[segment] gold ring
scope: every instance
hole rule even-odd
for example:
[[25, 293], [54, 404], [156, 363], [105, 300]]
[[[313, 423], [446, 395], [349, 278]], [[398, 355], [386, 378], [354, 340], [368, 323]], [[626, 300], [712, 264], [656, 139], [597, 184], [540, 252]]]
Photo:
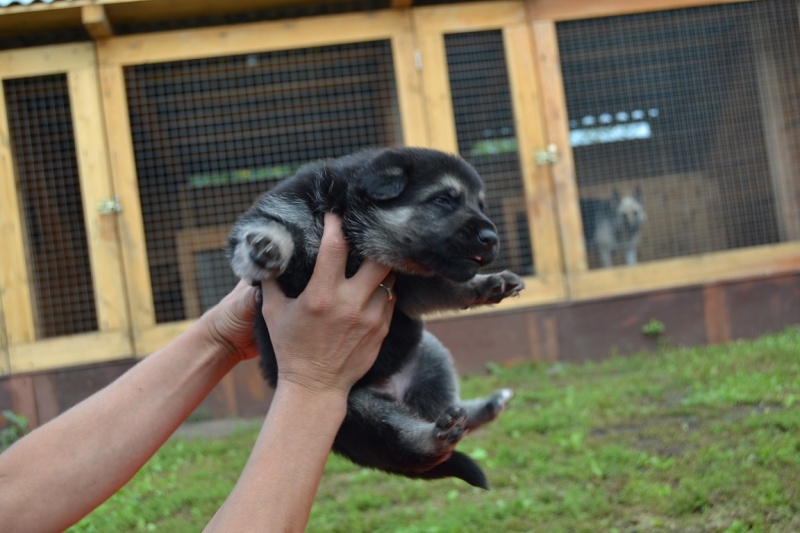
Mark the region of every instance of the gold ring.
[[384, 289], [387, 293], [387, 301], [390, 302], [394, 299], [394, 296], [391, 288], [383, 283], [379, 283], [379, 287]]

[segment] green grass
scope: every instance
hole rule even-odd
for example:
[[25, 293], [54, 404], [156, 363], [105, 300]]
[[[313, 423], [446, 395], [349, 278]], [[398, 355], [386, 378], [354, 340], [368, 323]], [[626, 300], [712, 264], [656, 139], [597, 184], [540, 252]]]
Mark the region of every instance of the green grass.
[[[587, 532], [714, 531], [734, 533], [749, 531], [800, 531], [800, 330], [793, 329], [753, 341], [696, 349], [661, 348], [658, 352], [581, 365], [518, 365], [507, 368], [492, 366], [490, 374], [463, 380], [463, 397], [481, 396], [506, 385], [515, 388], [516, 396], [500, 420], [466, 437], [459, 447], [481, 462], [493, 487], [486, 493], [456, 480], [414, 481], [359, 468], [335, 456], [330, 459], [307, 530], [313, 532]], [[243, 466], [258, 430], [256, 426], [219, 439], [173, 440], [126, 487], [71, 531], [199, 531], [224, 499]]]

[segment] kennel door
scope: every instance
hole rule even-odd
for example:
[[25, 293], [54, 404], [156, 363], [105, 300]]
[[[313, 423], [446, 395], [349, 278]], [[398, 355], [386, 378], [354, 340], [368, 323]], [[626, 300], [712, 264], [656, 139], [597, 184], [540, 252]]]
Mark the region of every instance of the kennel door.
[[130, 357], [133, 353], [128, 330], [129, 318], [115, 214], [99, 210], [100, 203], [114, 200], [104, 133], [95, 55], [92, 45], [78, 44], [0, 52], [0, 138], [5, 140], [0, 148], [0, 278], [4, 348], [8, 350], [7, 367], [8, 372], [29, 372]]
[[139, 199], [138, 209], [122, 214], [134, 237], [129, 248], [132, 293], [137, 295], [135, 322], [139, 352], [147, 353], [163, 344], [227, 293], [236, 283], [222, 251], [227, 233], [234, 222], [257, 198], [309, 161], [337, 157], [368, 147], [426, 143], [421, 109], [410, 86], [416, 86], [411, 30], [409, 15], [389, 11], [371, 14], [362, 13], [293, 20], [291, 24], [272, 22], [237, 25], [226, 32], [211, 28], [110, 39], [100, 51], [107, 72], [104, 81], [111, 97], [106, 111], [119, 126], [108, 131], [126, 164], [116, 166], [115, 180]]
[[421, 46], [421, 61], [432, 142], [434, 147], [459, 154], [472, 164], [483, 177], [487, 191], [487, 212], [498, 227], [501, 241], [499, 258], [487, 270], [510, 269], [526, 277], [537, 289], [525, 291], [530, 295], [536, 292], [540, 301], [563, 296], [560, 267], [561, 261], [550, 188], [550, 170], [545, 166], [536, 165], [533, 154], [547, 145], [538, 100], [534, 47], [523, 4], [516, 2], [498, 2], [484, 4], [421, 8], [415, 10], [415, 24]]

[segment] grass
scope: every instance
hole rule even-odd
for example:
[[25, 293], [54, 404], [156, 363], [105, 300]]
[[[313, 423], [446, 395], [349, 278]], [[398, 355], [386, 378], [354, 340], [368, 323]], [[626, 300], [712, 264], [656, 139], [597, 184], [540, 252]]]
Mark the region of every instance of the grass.
[[[573, 532], [691, 532], [800, 531], [800, 330], [793, 329], [753, 341], [694, 349], [662, 348], [654, 353], [578, 365], [523, 364], [507, 368], [491, 367], [490, 375], [466, 378], [461, 386], [464, 397], [484, 395], [499, 387], [512, 386], [517, 393], [509, 408], [497, 422], [467, 436], [459, 447], [481, 462], [493, 487], [487, 493], [456, 480], [414, 481], [356, 467], [335, 456], [329, 461], [307, 530], [313, 532]], [[171, 441], [125, 488], [70, 531], [199, 531], [227, 495], [244, 464], [258, 429], [257, 425], [222, 438]]]

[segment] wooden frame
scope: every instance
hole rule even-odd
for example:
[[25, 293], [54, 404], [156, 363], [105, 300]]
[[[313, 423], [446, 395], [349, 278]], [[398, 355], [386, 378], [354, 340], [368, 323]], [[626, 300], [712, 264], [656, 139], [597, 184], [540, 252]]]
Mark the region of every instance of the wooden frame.
[[[0, 366], [0, 372], [28, 371], [128, 357], [133, 353], [128, 330], [129, 325], [126, 293], [124, 288], [118, 236], [114, 216], [102, 214], [98, 209], [99, 203], [113, 197], [114, 193], [110, 179], [105, 130], [100, 107], [100, 94], [94, 48], [90, 43], [0, 52], [0, 138], [4, 140], [0, 145], [0, 231], [4, 264], [0, 274], [0, 292], [3, 296], [4, 344], [7, 364]], [[79, 176], [98, 327], [97, 332], [73, 336], [37, 340], [34, 325], [35, 308], [28, 269], [25, 222], [20, 209], [16, 172], [11, 147], [2, 81], [7, 79], [42, 76], [65, 73], [70, 98]], [[69, 360], [63, 360], [68, 352]]]

